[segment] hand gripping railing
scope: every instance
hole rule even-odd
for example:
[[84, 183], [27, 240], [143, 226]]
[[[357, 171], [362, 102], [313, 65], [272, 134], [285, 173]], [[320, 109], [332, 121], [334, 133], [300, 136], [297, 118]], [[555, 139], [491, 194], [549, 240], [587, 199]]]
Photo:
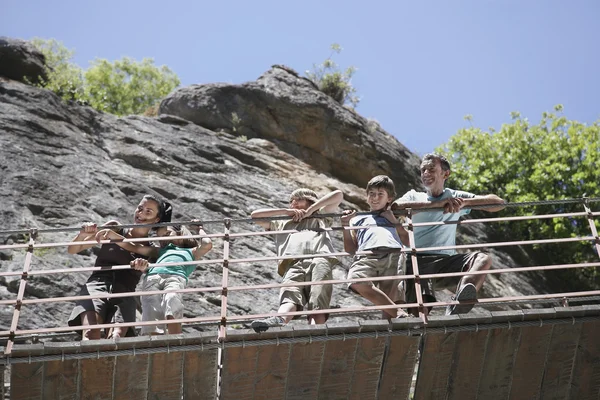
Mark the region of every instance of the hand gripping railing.
[[[327, 313], [335, 315], [401, 308], [418, 308], [423, 324], [427, 323], [426, 307], [450, 305], [458, 302], [423, 302], [420, 288], [421, 280], [454, 276], [499, 274], [504, 273], [562, 269], [593, 268], [600, 266], [600, 262], [508, 268], [440, 274], [420, 274], [416, 255], [420, 252], [440, 250], [573, 242], [578, 241], [592, 241], [600, 256], [600, 241], [594, 220], [600, 213], [591, 211], [589, 204], [600, 200], [584, 198], [559, 201], [548, 201], [524, 203], [508, 203], [507, 207], [547, 204], [578, 203], [583, 204], [584, 212], [497, 218], [472, 219], [452, 222], [458, 224], [484, 223], [533, 219], [585, 217], [588, 221], [592, 235], [583, 237], [502, 242], [425, 248], [416, 248], [413, 228], [420, 226], [429, 226], [447, 224], [446, 222], [412, 223], [413, 210], [407, 209], [404, 213], [407, 221], [402, 225], [409, 230], [409, 247], [399, 251], [412, 257], [413, 274], [387, 277], [319, 281], [318, 284], [344, 284], [355, 282], [414, 279], [417, 303], [381, 306], [350, 307], [338, 309], [227, 316], [228, 294], [237, 291], [279, 288], [293, 286], [310, 286], [312, 282], [281, 284], [266, 284], [247, 286], [229, 286], [229, 268], [230, 264], [289, 259], [312, 259], [315, 255], [272, 257], [231, 258], [231, 239], [237, 237], [274, 235], [296, 233], [296, 230], [269, 232], [252, 232], [230, 233], [232, 223], [242, 223], [257, 220], [252, 218], [206, 221], [202, 224], [224, 224], [224, 233], [156, 238], [152, 239], [217, 238], [223, 239], [223, 257], [218, 259], [173, 263], [161, 263], [160, 266], [221, 264], [223, 269], [221, 286], [164, 291], [135, 292], [136, 296], [171, 293], [199, 293], [220, 292], [221, 298], [220, 315], [172, 320], [96, 324], [83, 327], [59, 327], [18, 330], [18, 323], [22, 307], [33, 304], [101, 298], [131, 297], [132, 293], [116, 293], [96, 295], [59, 297], [52, 299], [24, 299], [28, 276], [58, 274], [101, 270], [106, 268], [95, 267], [59, 269], [36, 271], [31, 270], [33, 251], [38, 248], [51, 248], [77, 244], [90, 244], [85, 242], [36, 243], [39, 233], [50, 233], [62, 231], [77, 231], [81, 228], [59, 228], [0, 231], [0, 235], [29, 233], [28, 243], [5, 245], [0, 245], [0, 249], [26, 249], [26, 255], [22, 272], [0, 272], [0, 276], [21, 276], [16, 298], [12, 300], [0, 300], [0, 305], [14, 305], [14, 311], [9, 331], [0, 331], [0, 337], [8, 339], [3, 356], [9, 356], [16, 338], [24, 335], [66, 332], [83, 329], [98, 329], [116, 327], [128, 327], [174, 323], [218, 323], [218, 341], [226, 340], [228, 322], [246, 321], [275, 315], [286, 316], [309, 315]], [[566, 298], [586, 298], [600, 295], [600, 291], [588, 291], [538, 295], [478, 299], [479, 304], [490, 304], [499, 302], [560, 300]], [[327, 255], [334, 257], [373, 254], [368, 251], [354, 253], [338, 252]], [[322, 229], [328, 231], [363, 229], [368, 227], [334, 227]], [[126, 242], [137, 242], [148, 241], [148, 237], [122, 240]], [[156, 224], [148, 226], [162, 226], [188, 223], [184, 222]], [[129, 269], [128, 265], [112, 266], [112, 270]], [[314, 217], [339, 217], [340, 213]], [[288, 216], [268, 219], [289, 219]], [[112, 242], [103, 239], [100, 244]], [[472, 208], [486, 208], [485, 205]]]

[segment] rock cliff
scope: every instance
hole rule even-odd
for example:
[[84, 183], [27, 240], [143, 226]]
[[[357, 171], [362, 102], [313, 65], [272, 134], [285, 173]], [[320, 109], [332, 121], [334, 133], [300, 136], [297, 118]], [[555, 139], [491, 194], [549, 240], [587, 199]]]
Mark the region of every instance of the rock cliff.
[[[297, 187], [309, 187], [321, 195], [340, 188], [344, 193], [343, 208], [366, 209], [363, 185], [374, 175], [387, 174], [394, 179], [399, 195], [410, 188], [420, 187], [418, 176], [418, 158], [392, 136], [353, 111], [343, 107], [316, 89], [313, 84], [285, 66], [274, 66], [255, 81], [239, 85], [221, 84], [194, 85], [177, 90], [161, 103], [159, 117], [132, 116], [121, 118], [98, 112], [86, 106], [66, 103], [49, 91], [17, 81], [13, 75], [0, 76], [0, 229], [77, 227], [84, 221], [102, 222], [113, 218], [129, 224], [138, 201], [146, 192], [162, 196], [174, 204], [174, 220], [200, 219], [213, 222], [204, 226], [209, 233], [223, 232], [223, 217], [236, 219], [248, 217], [252, 209], [285, 206], [290, 192]], [[46, 276], [30, 276], [26, 289], [26, 298], [40, 298], [76, 295], [87, 278], [87, 272]], [[64, 303], [23, 307], [18, 328], [65, 326], [72, 304]], [[228, 302], [230, 315], [276, 311], [277, 290], [256, 290], [230, 293]], [[32, 266], [34, 270], [93, 266], [94, 249], [79, 255], [68, 255], [65, 248], [36, 249]], [[277, 282], [275, 262], [231, 264], [229, 285], [244, 285]], [[252, 236], [233, 240], [231, 257], [242, 258], [275, 255], [273, 242], [267, 237]], [[536, 292], [528, 282], [513, 275], [489, 278], [483, 296]], [[220, 309], [220, 294], [185, 295], [185, 317], [217, 315]], [[187, 287], [220, 286], [222, 265], [199, 266]], [[26, 252], [4, 249], [0, 254], [0, 271], [21, 271]], [[332, 305], [342, 307], [367, 304], [340, 285], [335, 287]], [[15, 299], [20, 277], [0, 277], [0, 299]], [[461, 228], [463, 241], [481, 241], [487, 238], [485, 230]], [[14, 306], [0, 306], [0, 331], [9, 328]], [[69, 241], [76, 235], [71, 232], [44, 234], [39, 238], [44, 242]], [[516, 265], [507, 253], [494, 252], [497, 267]], [[233, 232], [261, 230], [251, 223], [234, 222]], [[24, 242], [24, 235], [0, 235], [0, 244]], [[344, 278], [350, 259], [345, 259], [335, 271], [334, 278]], [[210, 259], [222, 256], [222, 242], [216, 239]], [[333, 234], [338, 249], [342, 249], [341, 233]]]

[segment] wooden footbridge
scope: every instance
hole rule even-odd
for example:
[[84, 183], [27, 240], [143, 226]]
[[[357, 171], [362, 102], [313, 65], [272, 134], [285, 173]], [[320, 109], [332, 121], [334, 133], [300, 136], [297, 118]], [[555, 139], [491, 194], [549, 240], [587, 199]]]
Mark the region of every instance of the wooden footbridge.
[[9, 372], [10, 399], [265, 399], [361, 399], [578, 399], [600, 399], [600, 306], [579, 306], [537, 310], [492, 312], [482, 316], [451, 316], [431, 317], [426, 329], [419, 318], [395, 320], [390, 324], [374, 321], [316, 326], [312, 328], [305, 326], [274, 328], [260, 335], [248, 330], [230, 331], [223, 343], [213, 334], [188, 334], [78, 342], [52, 342], [14, 346], [10, 361], [1, 368]]
[[[296, 324], [259, 333], [245, 329], [231, 329], [231, 321], [243, 322], [266, 315], [229, 315], [227, 307], [227, 294], [237, 290], [253, 290], [286, 286], [280, 283], [242, 287], [228, 287], [228, 265], [238, 262], [262, 261], [275, 258], [233, 259], [229, 255], [230, 238], [243, 235], [228, 232], [232, 220], [225, 220], [225, 233], [208, 236], [223, 238], [223, 259], [192, 263], [222, 263], [223, 283], [220, 287], [183, 289], [187, 292], [218, 292], [221, 296], [221, 315], [168, 321], [186, 323], [215, 323], [219, 328], [213, 332], [69, 342], [35, 341], [35, 334], [69, 332], [71, 327], [47, 327], [31, 330], [19, 329], [20, 309], [29, 305], [55, 301], [75, 301], [70, 297], [50, 299], [27, 298], [25, 288], [29, 276], [37, 274], [55, 274], [95, 270], [91, 267], [36, 271], [31, 265], [33, 249], [64, 246], [71, 243], [37, 243], [37, 230], [29, 230], [29, 243], [0, 245], [0, 249], [21, 248], [27, 251], [22, 271], [0, 272], [0, 276], [17, 275], [21, 279], [14, 299], [0, 299], [0, 305], [15, 307], [10, 329], [1, 332], [0, 383], [2, 399], [211, 399], [226, 400], [265, 399], [381, 399], [516, 399], [600, 399], [600, 291], [563, 293], [501, 298], [479, 298], [478, 307], [487, 303], [551, 301], [563, 303], [558, 307], [489, 312], [479, 307], [478, 313], [448, 316], [427, 316], [427, 306], [443, 306], [450, 303], [424, 303], [420, 293], [420, 280], [441, 275], [419, 275], [417, 260], [413, 258], [414, 274], [393, 277], [397, 279], [415, 279], [418, 303], [401, 305], [419, 308], [421, 316], [387, 321], [363, 321], [310, 326]], [[600, 255], [600, 239], [593, 220], [600, 213], [591, 211], [584, 201], [585, 212], [547, 215], [546, 218], [587, 218], [592, 236], [560, 239], [556, 241], [589, 241]], [[600, 263], [575, 264], [493, 269], [476, 273], [491, 274], [565, 268], [597, 268]], [[460, 249], [543, 243], [549, 240], [533, 240], [525, 242], [504, 242], [455, 246]], [[386, 306], [324, 310], [332, 314], [380, 310]], [[512, 218], [489, 218], [484, 220], [469, 220], [461, 223], [494, 222]], [[411, 236], [411, 246], [403, 251], [413, 256], [424, 249], [415, 248]], [[122, 293], [85, 296], [89, 298], [128, 296]], [[147, 325], [152, 323], [139, 321], [119, 326]], [[324, 311], [303, 311], [285, 315], [311, 314]], [[361, 279], [329, 281], [338, 285]], [[95, 328], [108, 328], [115, 324], [103, 324]], [[412, 230], [409, 214], [406, 227]], [[252, 232], [247, 234], [273, 234], [269, 232]], [[341, 251], [338, 256], [349, 256]]]

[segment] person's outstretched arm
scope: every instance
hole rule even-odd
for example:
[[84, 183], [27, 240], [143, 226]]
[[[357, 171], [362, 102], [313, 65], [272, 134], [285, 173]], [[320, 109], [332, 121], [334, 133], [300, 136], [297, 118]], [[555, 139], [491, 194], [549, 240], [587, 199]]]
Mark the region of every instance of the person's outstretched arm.
[[380, 215], [385, 218], [391, 223], [394, 224], [396, 230], [403, 245], [409, 247], [409, 234], [407, 230], [402, 226], [400, 221], [396, 218], [391, 209], [388, 209], [383, 212]]
[[479, 196], [479, 194], [473, 198], [468, 198], [464, 199], [464, 208], [472, 208], [473, 206], [484, 205], [492, 205], [497, 204], [497, 207], [490, 207], [482, 208], [483, 211], [492, 212], [497, 212], [503, 210], [505, 207], [505, 201], [497, 195], [491, 194]]
[[336, 211], [339, 205], [343, 200], [343, 194], [341, 190], [335, 190], [322, 197], [316, 202], [309, 207], [306, 211], [305, 218], [311, 215], [315, 212], [321, 210], [325, 213], [332, 213]]
[[[306, 210], [293, 209], [279, 208], [266, 208], [262, 209], [256, 210], [251, 213], [251, 218], [269, 218], [279, 216], [290, 216], [295, 221], [300, 221], [306, 213]], [[262, 220], [260, 221], [255, 221], [258, 225], [268, 230], [270, 226], [270, 221], [266, 220]]]
[[[192, 253], [194, 256], [194, 260], [198, 260], [206, 254], [212, 249], [212, 240], [206, 237], [199, 240], [199, 246], [193, 248]], [[194, 234], [206, 235], [206, 233], [203, 229], [202, 225], [198, 225], [197, 232]]]
[[480, 196], [475, 194], [473, 198], [459, 197], [452, 197], [435, 201], [413, 201], [402, 198], [398, 199], [392, 203], [392, 209], [395, 210], [410, 208], [417, 211], [426, 209], [437, 208], [443, 208], [445, 213], [457, 213], [463, 208], [470, 208], [477, 205], [498, 204], [498, 207], [485, 208], [484, 211], [493, 212], [501, 211], [504, 207], [505, 201], [496, 195], [491, 194]]
[[[357, 251], [358, 247], [355, 230], [343, 229], [343, 236], [344, 250], [349, 253], [353, 254]], [[355, 216], [356, 212], [355, 210], [344, 210], [342, 214], [341, 221], [343, 227], [350, 227], [350, 220]]]
[[[82, 251], [92, 247], [97, 244], [95, 237], [98, 231], [98, 227], [97, 224], [90, 222], [84, 222], [79, 233], [72, 241], [75, 242], [84, 241], [88, 241], [91, 243], [87, 244], [70, 245], [66, 248], [69, 254], [76, 254]], [[111, 220], [102, 225], [102, 228], [110, 226], [117, 226], [121, 224], [115, 220]]]
[[95, 234], [95, 240], [99, 242], [99, 241], [104, 240], [113, 240], [116, 244], [129, 252], [138, 254], [147, 257], [152, 257], [154, 258], [158, 256], [158, 247], [150, 246], [135, 242], [122, 242], [126, 238], [110, 229], [102, 229]]

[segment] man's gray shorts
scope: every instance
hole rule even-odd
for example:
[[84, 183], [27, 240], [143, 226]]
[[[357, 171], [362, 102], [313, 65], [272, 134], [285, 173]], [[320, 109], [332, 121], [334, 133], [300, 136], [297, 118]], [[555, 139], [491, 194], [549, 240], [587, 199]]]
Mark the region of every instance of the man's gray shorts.
[[[435, 255], [417, 255], [419, 275], [443, 273], [461, 272], [468, 271], [473, 265], [476, 258], [482, 252], [471, 252], [452, 255], [445, 255], [441, 254]], [[440, 289], [447, 288], [455, 288], [462, 277], [447, 277], [434, 280], [428, 279], [421, 279], [421, 292], [424, 302], [432, 302], [436, 301], [435, 292], [436, 287]], [[405, 295], [406, 303], [416, 303], [415, 279], [408, 279], [404, 281], [405, 283]], [[406, 265], [406, 274], [409, 275], [413, 274], [412, 257], [408, 255]]]

